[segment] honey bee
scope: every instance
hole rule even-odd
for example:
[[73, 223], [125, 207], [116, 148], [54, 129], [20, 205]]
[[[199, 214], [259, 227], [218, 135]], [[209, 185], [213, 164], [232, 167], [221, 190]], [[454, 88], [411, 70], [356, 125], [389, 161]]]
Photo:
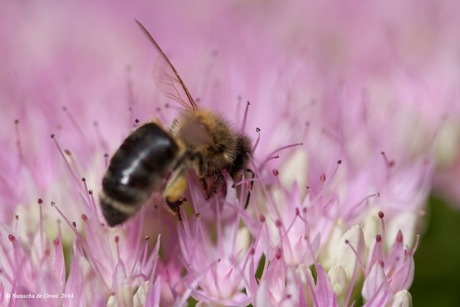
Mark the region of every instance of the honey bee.
[[114, 226], [122, 223], [135, 214], [149, 198], [153, 192], [159, 190], [164, 184], [165, 178], [169, 178], [164, 188], [163, 199], [169, 210], [180, 218], [179, 214], [183, 195], [187, 187], [186, 171], [190, 169], [195, 172], [206, 195], [210, 198], [214, 188], [225, 183], [222, 171], [226, 170], [235, 181], [239, 181], [248, 163], [251, 152], [251, 141], [249, 137], [235, 131], [225, 119], [215, 112], [198, 107], [173, 65], [150, 34], [141, 23], [135, 20], [138, 25], [155, 47], [160, 56], [159, 66], [154, 71], [154, 79], [163, 92], [185, 109], [171, 124], [168, 132], [156, 121], [147, 122], [136, 129], [126, 138], [111, 159], [102, 181], [102, 188], [99, 195], [102, 212], [109, 226]]

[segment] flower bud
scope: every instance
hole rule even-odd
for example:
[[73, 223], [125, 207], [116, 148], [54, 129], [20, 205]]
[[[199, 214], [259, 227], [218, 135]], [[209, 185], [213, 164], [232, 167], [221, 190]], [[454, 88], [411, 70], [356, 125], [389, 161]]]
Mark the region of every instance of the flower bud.
[[328, 273], [328, 278], [329, 276], [330, 283], [334, 292], [338, 298], [341, 297], [346, 294], [347, 286], [347, 280], [345, 271], [341, 265], [334, 264], [331, 268]]

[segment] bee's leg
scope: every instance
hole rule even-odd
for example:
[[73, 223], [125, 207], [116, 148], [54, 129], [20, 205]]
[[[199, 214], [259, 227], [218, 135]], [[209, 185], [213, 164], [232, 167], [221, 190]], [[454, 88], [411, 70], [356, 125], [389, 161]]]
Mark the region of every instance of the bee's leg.
[[211, 195], [211, 193], [208, 187], [207, 181], [205, 177], [201, 177], [200, 179], [199, 177], [200, 185], [203, 191], [206, 196], [206, 200], [210, 199]]
[[186, 166], [185, 164], [178, 167], [173, 173], [171, 177], [168, 181], [163, 194], [163, 198], [167, 205], [167, 209], [180, 218], [180, 207], [183, 202], [183, 195], [187, 187], [187, 183], [185, 174]]
[[202, 177], [198, 180], [200, 180], [200, 185], [203, 191], [203, 192], [206, 196], [206, 200], [209, 200], [216, 192], [217, 194], [216, 187], [216, 186], [212, 178], [208, 177]]

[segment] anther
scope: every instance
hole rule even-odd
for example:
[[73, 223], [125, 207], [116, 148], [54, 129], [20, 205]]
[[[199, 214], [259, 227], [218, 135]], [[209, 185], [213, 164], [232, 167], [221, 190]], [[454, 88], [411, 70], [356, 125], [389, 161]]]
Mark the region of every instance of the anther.
[[320, 178], [320, 182], [323, 183], [326, 181], [326, 176], [323, 172], [323, 174], [321, 174]]
[[86, 214], [82, 214], [81, 216], [84, 222], [85, 220], [85, 223], [88, 219], [87, 215]]
[[379, 211], [378, 214], [379, 218], [382, 219], [383, 219], [384, 215], [385, 214], [381, 211]]
[[282, 226], [282, 222], [280, 220], [276, 220], [275, 225], [277, 228], [283, 227]]
[[196, 219], [200, 219], [201, 218], [201, 214], [200, 213], [196, 213], [195, 217], [196, 215]]
[[69, 156], [71, 156], [71, 153], [69, 149], [65, 149], [64, 152], [66, 154]]
[[40, 206], [43, 202], [41, 198], [38, 199], [38, 203]]
[[280, 260], [282, 255], [282, 250], [279, 248], [278, 247], [275, 257], [277, 260]]
[[10, 242], [14, 242], [15, 240], [15, 236], [11, 234], [10, 235], [9, 233], [8, 238]]
[[59, 240], [57, 237], [53, 242], [53, 243], [55, 247], [59, 246]]
[[260, 215], [259, 217], [259, 221], [262, 223], [265, 223], [266, 219], [264, 215]]
[[273, 169], [272, 173], [273, 173], [274, 176], [278, 176], [279, 172], [277, 169]]
[[72, 222], [72, 225], [75, 229], [77, 225], [76, 226], [76, 222]]

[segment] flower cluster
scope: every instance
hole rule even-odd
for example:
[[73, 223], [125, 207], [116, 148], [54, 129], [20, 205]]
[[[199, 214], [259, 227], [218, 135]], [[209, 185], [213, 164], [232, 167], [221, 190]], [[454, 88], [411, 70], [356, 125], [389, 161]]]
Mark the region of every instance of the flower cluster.
[[[30, 3], [5, 3], [0, 18], [16, 29], [14, 36], [4, 28], [0, 31], [6, 42], [0, 49], [5, 64], [0, 71], [0, 146], [0, 304], [7, 306], [238, 306], [411, 306], [410, 287], [414, 277], [414, 254], [417, 248], [424, 204], [434, 184], [455, 198], [454, 179], [459, 176], [460, 144], [450, 141], [459, 135], [459, 111], [455, 89], [458, 77], [445, 62], [459, 46], [454, 32], [445, 31], [449, 23], [459, 23], [446, 3], [435, 11], [427, 1], [410, 1], [393, 8], [383, 8], [374, 0], [356, 7], [349, 3], [296, 1], [291, 4], [207, 1], [199, 6], [179, 0], [163, 3], [129, 5], [121, 0], [110, 7], [103, 4], [56, 4], [52, 7]], [[110, 157], [126, 136], [141, 123], [155, 118], [166, 127], [182, 110], [154, 87], [150, 71], [157, 54], [133, 21], [133, 16], [145, 24], [165, 50], [201, 107], [217, 111], [252, 139], [253, 154], [240, 182], [235, 182], [223, 169], [223, 189], [209, 199], [203, 192], [196, 174], [187, 173], [188, 186], [179, 219], [164, 209], [161, 191], [154, 192], [146, 205], [123, 225], [108, 227], [100, 211], [98, 196], [101, 179]], [[427, 28], [425, 20], [438, 20]], [[107, 13], [95, 14], [102, 5]], [[85, 16], [85, 23], [71, 17]]]

